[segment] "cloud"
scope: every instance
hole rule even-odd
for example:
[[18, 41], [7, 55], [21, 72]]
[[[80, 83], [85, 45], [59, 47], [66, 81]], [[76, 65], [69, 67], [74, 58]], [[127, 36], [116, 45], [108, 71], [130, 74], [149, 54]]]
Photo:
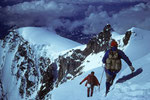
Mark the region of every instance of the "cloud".
[[[103, 6], [104, 5], [100, 5], [96, 6], [91, 3], [84, 4], [80, 4], [81, 1], [86, 1], [84, 0], [80, 0], [80, 2], [72, 3], [67, 3], [70, 2], [74, 2], [78, 0], [59, 0], [55, 1], [43, 0], [37, 0], [39, 1], [26, 2], [20, 3], [12, 6], [8, 6], [4, 8], [0, 7], [0, 17], [1, 21], [5, 22], [5, 24], [10, 25], [14, 25], [14, 24], [21, 27], [26, 26], [47, 26], [54, 30], [57, 28], [62, 26], [66, 28], [71, 31], [75, 29], [76, 27], [83, 26], [83, 33], [88, 34], [95, 33], [95, 34], [100, 32], [107, 23], [110, 23], [114, 29], [118, 32], [123, 33], [128, 29], [132, 27], [137, 27], [146, 29], [150, 30], [150, 3], [141, 3], [129, 8], [126, 8], [117, 12], [111, 12], [110, 16], [110, 12], [106, 11]], [[140, 0], [126, 0], [131, 2], [136, 1], [142, 1]], [[125, 0], [115, 0], [116, 2], [118, 1], [122, 2]], [[113, 1], [111, 0], [107, 0], [107, 2]], [[91, 0], [85, 0], [88, 2], [89, 1], [90, 2]], [[93, 0], [91, 1], [99, 1], [97, 0]]]
[[83, 32], [87, 34], [90, 33], [99, 33], [107, 23], [110, 23], [115, 31], [120, 33], [123, 34], [129, 29], [133, 27], [136, 27], [148, 30], [150, 30], [150, 3], [141, 3], [129, 8], [127, 8], [122, 10], [117, 13], [112, 14], [112, 16], [109, 16], [108, 12], [104, 11], [101, 11], [101, 9], [98, 13], [97, 10], [93, 9], [91, 11], [93, 12], [90, 12], [89, 16], [87, 16], [84, 20], [84, 30]]
[[6, 19], [5, 17], [7, 16], [7, 20], [8, 20], [7, 24], [11, 25], [16, 24], [20, 26], [35, 25], [44, 26], [42, 25], [47, 25], [53, 23], [53, 21], [59, 20], [59, 17], [68, 16], [66, 17], [71, 17], [73, 12], [77, 12], [77, 9], [74, 9], [77, 7], [75, 7], [71, 4], [61, 3], [57, 3], [53, 1], [48, 1], [40, 0], [42, 1], [38, 1], [26, 2], [11, 6], [6, 6], [8, 7], [4, 8], [1, 10], [5, 15], [4, 19]]
[[96, 2], [100, 2], [111, 3], [109, 2], [113, 3], [112, 2], [116, 3], [127, 2], [142, 2], [140, 1], [145, 2], [149, 2], [149, 0], [55, 0], [61, 2], [75, 3], [79, 2], [82, 3], [89, 3]]
[[113, 15], [111, 23], [112, 21], [113, 25], [113, 26], [115, 30], [121, 33], [124, 32], [128, 29], [132, 27], [138, 27], [144, 29], [150, 30], [150, 26], [149, 22], [146, 22], [150, 20], [150, 3], [144, 4], [145, 3], [141, 3], [137, 5], [135, 5], [135, 6], [128, 9], [125, 9], [116, 14]]
[[102, 29], [104, 26], [105, 25], [108, 23], [109, 19], [109, 17], [106, 11], [101, 11], [103, 12], [96, 13], [92, 13], [87, 17], [85, 18], [84, 23], [84, 31], [83, 32], [87, 34], [92, 33], [99, 33]]

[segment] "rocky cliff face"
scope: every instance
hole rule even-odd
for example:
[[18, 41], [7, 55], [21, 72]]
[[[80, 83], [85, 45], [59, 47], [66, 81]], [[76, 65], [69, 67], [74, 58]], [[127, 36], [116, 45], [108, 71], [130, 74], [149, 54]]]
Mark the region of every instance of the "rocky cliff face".
[[[4, 75], [7, 76], [5, 70], [8, 69], [7, 71], [10, 71], [9, 75], [13, 78], [14, 78], [13, 83], [15, 79], [15, 81], [14, 88], [16, 85], [16, 88], [21, 98], [28, 98], [32, 96], [34, 94], [35, 97], [40, 99], [44, 99], [44, 97], [49, 91], [53, 89], [53, 80], [50, 78], [52, 77], [50, 63], [51, 65], [51, 60], [48, 58], [44, 52], [42, 54], [41, 50], [44, 50], [43, 45], [33, 45], [29, 43], [29, 42], [25, 40], [15, 31], [12, 32], [2, 40], [0, 41], [1, 51], [1, 56], [2, 56], [0, 65], [1, 67], [0, 72], [1, 70], [1, 80], [0, 84], [1, 88], [1, 92], [0, 92], [4, 100], [5, 99], [10, 99], [6, 96], [10, 95], [8, 92], [9, 88], [7, 91], [5, 88], [4, 90], [6, 82], [5, 84], [6, 79], [4, 79]], [[8, 54], [13, 57], [8, 58]], [[9, 63], [8, 67], [7, 64], [7, 63]], [[43, 87], [46, 86], [46, 88]]]
[[[99, 33], [96, 37], [94, 37], [90, 40], [86, 46], [87, 47], [83, 50], [77, 49], [75, 50], [71, 50], [65, 54], [59, 57], [60, 68], [59, 72], [58, 83], [60, 82], [62, 83], [66, 81], [68, 73], [72, 75], [72, 79], [83, 72], [80, 71], [82, 70], [82, 66], [80, 66], [87, 56], [91, 54], [92, 53], [98, 53], [102, 51], [106, 50], [106, 47], [107, 49], [109, 45], [109, 41], [111, 37], [111, 33], [109, 32], [103, 33], [105, 32], [103, 32]], [[71, 52], [71, 55], [68, 56], [68, 53]]]
[[[82, 74], [82, 68], [85, 67], [80, 65], [84, 62], [84, 61], [86, 57], [92, 53], [98, 53], [102, 51], [104, 51], [109, 48], [109, 43], [111, 39], [111, 34], [110, 29], [108, 32], [107, 30], [107, 26], [105, 29], [96, 36], [91, 39], [86, 46], [84, 50], [77, 49], [73, 49], [68, 51], [62, 55], [61, 55], [57, 58], [58, 72], [58, 78], [56, 83], [53, 82], [52, 69], [51, 65], [52, 61], [51, 61], [50, 57], [46, 56], [46, 50], [44, 50], [45, 45], [34, 45], [30, 43], [27, 41], [14, 30], [7, 36], [2, 40], [0, 40], [0, 61], [1, 59], [0, 66], [0, 99], [9, 99], [9, 96], [12, 95], [12, 89], [7, 89], [7, 82], [6, 78], [10, 77], [9, 78], [10, 83], [12, 83], [10, 87], [16, 87], [15, 89], [18, 93], [20, 97], [20, 99], [40, 99], [40, 100], [48, 98], [50, 99], [51, 97], [50, 91], [54, 88], [55, 85], [58, 86], [68, 80], [73, 79], [77, 76], [81, 74]], [[123, 40], [125, 46], [128, 42], [132, 33], [127, 32]], [[6, 63], [9, 62], [9, 64]]]
[[[91, 54], [92, 53], [98, 53], [105, 50], [109, 47], [109, 42], [111, 38], [111, 30], [107, 31], [104, 31], [107, 29], [104, 29], [103, 32], [101, 32], [96, 36], [91, 39], [86, 46], [87, 47], [83, 50], [78, 49], [74, 50], [71, 50], [65, 54], [60, 56], [59, 59], [59, 63], [60, 67], [58, 81], [57, 83], [61, 83], [65, 82], [68, 78], [67, 79], [68, 74], [72, 76], [68, 79], [72, 79], [78, 75], [79, 75], [83, 72], [81, 71], [83, 66], [80, 66], [87, 56]], [[67, 54], [72, 53], [69, 55]]]
[[[59, 74], [58, 78], [58, 82], [56, 83], [62, 83], [66, 81], [68, 79], [72, 79], [77, 76], [77, 75], [81, 73], [80, 71], [82, 68], [83, 67], [79, 67], [84, 59], [85, 59], [85, 56], [83, 55], [81, 50], [77, 49], [75, 50], [71, 50], [65, 54], [60, 56], [59, 57], [59, 70], [58, 74], [59, 72], [58, 76]], [[68, 53], [71, 53], [71, 55], [68, 55]], [[70, 75], [72, 76], [68, 77], [69, 73]]]

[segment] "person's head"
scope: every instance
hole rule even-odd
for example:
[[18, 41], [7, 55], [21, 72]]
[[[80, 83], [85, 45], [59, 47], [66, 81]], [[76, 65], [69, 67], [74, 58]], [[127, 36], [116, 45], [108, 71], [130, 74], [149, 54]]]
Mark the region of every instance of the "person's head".
[[108, 27], [111, 27], [111, 25], [109, 24], [105, 25]]
[[93, 72], [92, 70], [91, 75], [94, 75], [94, 71]]
[[110, 45], [112, 46], [110, 47], [118, 47], [118, 43], [114, 40], [112, 40]]

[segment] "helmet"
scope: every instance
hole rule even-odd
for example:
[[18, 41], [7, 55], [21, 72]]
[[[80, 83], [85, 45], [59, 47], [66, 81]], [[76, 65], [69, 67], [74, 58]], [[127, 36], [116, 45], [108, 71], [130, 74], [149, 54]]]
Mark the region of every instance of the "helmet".
[[112, 40], [111, 45], [111, 47], [115, 47], [114, 46], [118, 47], [118, 43], [114, 40]]

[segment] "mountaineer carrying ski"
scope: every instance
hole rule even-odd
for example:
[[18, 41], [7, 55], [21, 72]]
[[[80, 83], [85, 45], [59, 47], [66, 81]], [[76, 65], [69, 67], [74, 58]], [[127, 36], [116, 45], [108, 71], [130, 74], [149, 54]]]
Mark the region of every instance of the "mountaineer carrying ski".
[[98, 81], [98, 80], [94, 74], [94, 71], [92, 71], [91, 74], [90, 74], [86, 77], [80, 82], [80, 85], [85, 81], [87, 80], [86, 84], [84, 85], [87, 86], [87, 97], [89, 97], [90, 89], [91, 91], [91, 96], [90, 94], [91, 98], [93, 96], [93, 92], [94, 86], [100, 86], [99, 82]]
[[121, 70], [122, 65], [121, 63], [121, 59], [123, 59], [129, 66], [132, 72], [135, 70], [133, 66], [132, 65], [131, 61], [129, 59], [125, 54], [125, 53], [117, 48], [118, 46], [117, 42], [114, 40], [112, 40], [111, 44], [111, 48], [108, 50], [106, 52], [102, 60], [103, 63], [105, 63], [105, 67], [104, 70], [105, 68], [106, 78], [106, 92], [105, 96], [107, 96], [107, 92], [108, 93], [111, 86], [112, 85], [117, 73]]

